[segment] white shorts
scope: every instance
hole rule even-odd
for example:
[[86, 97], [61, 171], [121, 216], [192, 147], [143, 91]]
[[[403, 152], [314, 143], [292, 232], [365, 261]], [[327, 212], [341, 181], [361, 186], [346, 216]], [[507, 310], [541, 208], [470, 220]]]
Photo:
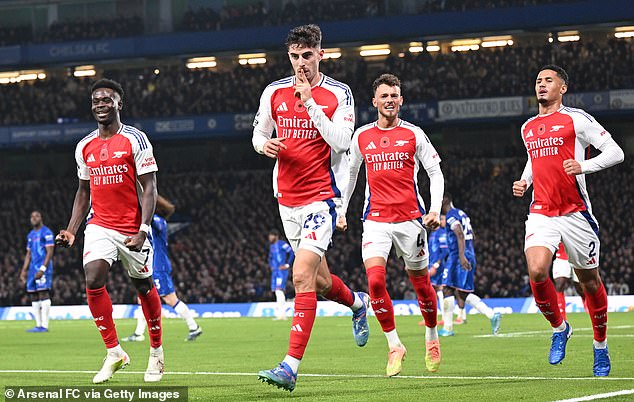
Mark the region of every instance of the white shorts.
[[552, 267], [553, 274], [553, 278], [565, 278], [572, 279], [574, 282], [579, 283], [579, 280], [574, 270], [568, 261], [559, 258], [555, 258], [553, 262], [553, 269]]
[[529, 214], [526, 223], [525, 250], [531, 247], [540, 246], [549, 248], [554, 254], [557, 250], [561, 241], [564, 245], [568, 256], [568, 261], [573, 268], [584, 269], [597, 268], [599, 264], [600, 246], [598, 235], [598, 225], [596, 220], [588, 211], [572, 213], [564, 216], [551, 217], [533, 213]]
[[334, 200], [318, 201], [304, 206], [294, 207], [279, 205], [280, 216], [284, 227], [285, 234], [294, 252], [301, 248], [312, 251], [322, 257], [330, 245], [337, 220], [337, 211], [340, 207], [341, 203], [340, 199], [332, 199]]
[[417, 270], [423, 269], [427, 267], [429, 258], [428, 254], [427, 237], [427, 233], [422, 224], [418, 219], [408, 221], [395, 223], [366, 220], [363, 224], [362, 247], [362, 257], [364, 261], [373, 257], [382, 257], [387, 261], [392, 245], [394, 245], [398, 257], [402, 257], [407, 268]]
[[129, 276], [136, 279], [144, 279], [150, 277], [152, 274], [153, 249], [149, 240], [150, 239], [146, 239], [141, 252], [135, 252], [128, 249], [124, 244], [124, 242], [128, 236], [111, 229], [104, 228], [100, 226], [92, 224], [88, 224], [85, 230], [85, 234], [83, 256], [83, 264], [84, 266], [90, 262], [98, 260], [104, 260], [110, 265], [119, 260], [127, 271]]

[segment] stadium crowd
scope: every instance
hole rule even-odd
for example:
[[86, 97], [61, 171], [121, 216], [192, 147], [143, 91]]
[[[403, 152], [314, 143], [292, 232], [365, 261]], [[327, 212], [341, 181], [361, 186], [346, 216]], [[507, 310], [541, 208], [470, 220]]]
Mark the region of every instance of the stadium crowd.
[[[579, 0], [432, 0], [421, 2], [416, 2], [416, 6], [410, 10], [397, 2], [380, 0], [365, 0], [352, 2], [347, 0], [333, 0], [325, 2], [316, 2], [308, 0], [292, 0], [284, 3], [283, 7], [278, 10], [268, 8], [264, 2], [259, 2], [242, 6], [226, 5], [217, 11], [213, 8], [203, 7], [188, 10], [185, 15], [180, 30], [187, 31], [209, 31], [226, 29], [294, 24], [348, 20], [402, 14], [406, 12], [417, 14], [426, 14], [440, 12], [463, 11], [482, 9], [529, 6], [554, 3], [571, 3]], [[311, 10], [308, 15], [305, 10]]]
[[[276, 26], [284, 24], [297, 24], [317, 22], [338, 21], [408, 13], [423, 14], [440, 12], [530, 6], [543, 4], [580, 2], [580, 0], [432, 0], [417, 3], [413, 9], [408, 9], [399, 3], [381, 0], [365, 0], [361, 1], [335, 0], [324, 2], [313, 2], [309, 0], [289, 0], [279, 9], [266, 6], [268, 2], [261, 1], [243, 2], [238, 5], [225, 5], [218, 10], [208, 7], [191, 8], [186, 11], [181, 21], [175, 23], [177, 31], [209, 31], [238, 28]], [[51, 23], [46, 31], [36, 34], [31, 26], [25, 25], [0, 28], [0, 46], [25, 44], [130, 37], [144, 34], [144, 20], [139, 16], [128, 17], [119, 15], [113, 18], [97, 18], [58, 20]], [[310, 22], [305, 9], [310, 8]]]
[[[409, 103], [432, 100], [527, 95], [532, 94], [535, 73], [540, 66], [553, 62], [565, 67], [571, 78], [570, 93], [625, 88], [634, 88], [634, 39], [620, 39], [603, 43], [587, 42], [547, 45], [541, 47], [517, 46], [471, 52], [405, 54], [402, 58], [394, 56], [379, 64], [370, 64], [362, 57], [345, 57], [335, 60], [325, 60], [322, 64], [323, 72], [351, 86], [357, 105], [369, 105], [371, 97], [370, 85], [378, 71], [395, 73], [402, 78], [404, 95]], [[254, 113], [260, 100], [255, 95], [270, 82], [290, 74], [286, 54], [269, 55], [266, 65], [250, 67], [237, 66], [229, 71], [191, 70], [183, 66], [158, 66], [159, 74], [154, 73], [155, 67], [146, 69], [108, 70], [102, 75], [122, 82], [126, 91], [125, 118], [169, 117], [213, 113]], [[0, 125], [14, 125], [55, 123], [62, 119], [91, 121], [88, 95], [92, 78], [52, 77], [45, 80], [4, 85], [0, 94]], [[47, 105], [35, 108], [31, 105]]]
[[[187, 226], [171, 236], [170, 255], [176, 292], [188, 303], [270, 301], [267, 232], [272, 227], [281, 228], [277, 207], [270, 186], [270, 170], [240, 171], [159, 173], [159, 191], [178, 205], [176, 221], [188, 222]], [[483, 297], [524, 297], [530, 294], [523, 248], [524, 222], [530, 198], [516, 199], [511, 194], [511, 183], [522, 173], [525, 157], [497, 159], [481, 157], [463, 157], [440, 146], [447, 189], [454, 195], [455, 205], [469, 213], [474, 230], [477, 257], [476, 290]], [[67, 223], [77, 182], [72, 176], [66, 178], [26, 182], [5, 180], [0, 181], [2, 221], [5, 227], [0, 233], [0, 249], [4, 251], [0, 264], [0, 305], [27, 304], [27, 299], [18, 278], [25, 251], [25, 238], [29, 228], [28, 216], [33, 209], [42, 209], [45, 222], [55, 233]], [[634, 217], [629, 212], [634, 206], [634, 201], [620, 195], [634, 193], [634, 185], [630, 179], [634, 173], [634, 163], [626, 157], [626, 162], [606, 171], [588, 176], [589, 190], [595, 214], [601, 225], [601, 270], [609, 294], [626, 294], [634, 289], [634, 254], [632, 250]], [[355, 289], [367, 289], [360, 253], [361, 223], [359, 219], [363, 198], [362, 184], [358, 184], [348, 215], [349, 231], [336, 234], [328, 258], [330, 268]], [[75, 304], [85, 302], [84, 281], [81, 259], [82, 235], [76, 248], [55, 250], [53, 304]], [[389, 293], [396, 299], [415, 299], [401, 261], [393, 255], [388, 266]], [[114, 266], [108, 287], [114, 303], [135, 303], [135, 293], [122, 268]], [[423, 195], [428, 201], [428, 182], [422, 173], [420, 183]]]

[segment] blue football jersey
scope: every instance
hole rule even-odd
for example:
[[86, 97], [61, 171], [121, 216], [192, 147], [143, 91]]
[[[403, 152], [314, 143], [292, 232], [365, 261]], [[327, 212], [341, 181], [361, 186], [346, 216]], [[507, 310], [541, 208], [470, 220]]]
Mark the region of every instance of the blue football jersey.
[[458, 257], [459, 253], [457, 236], [452, 229], [457, 224], [461, 225], [465, 240], [465, 254], [475, 255], [473, 243], [473, 231], [471, 226], [470, 219], [465, 212], [457, 208], [453, 208], [446, 214], [447, 228], [446, 232], [447, 234], [447, 242], [450, 256], [454, 257]]
[[294, 254], [292, 249], [290, 245], [286, 242], [282, 240], [278, 240], [278, 241], [270, 245], [268, 262], [270, 267], [275, 270], [279, 269], [280, 266], [286, 264], [292, 265]]
[[[30, 268], [39, 269], [44, 263], [46, 255], [46, 246], [54, 246], [54, 236], [51, 230], [47, 226], [43, 226], [38, 230], [31, 230], [27, 236], [27, 250], [30, 250], [31, 255]], [[47, 269], [52, 269], [52, 258], [47, 267]]]
[[162, 217], [155, 214], [153, 217], [151, 225], [152, 231], [151, 241], [154, 253], [153, 262], [153, 270], [157, 272], [171, 272], [171, 265], [168, 256], [168, 225], [166, 220]]
[[430, 255], [429, 259], [430, 265], [439, 261], [441, 268], [448, 255], [447, 233], [445, 228], [440, 227], [436, 230], [430, 233], [429, 240], [429, 249]]

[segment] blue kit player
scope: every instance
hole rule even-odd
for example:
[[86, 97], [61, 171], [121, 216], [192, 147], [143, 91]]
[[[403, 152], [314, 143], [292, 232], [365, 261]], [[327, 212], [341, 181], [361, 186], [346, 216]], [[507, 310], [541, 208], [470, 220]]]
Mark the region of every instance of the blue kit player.
[[22, 283], [26, 283], [26, 290], [29, 295], [33, 309], [33, 313], [35, 320], [35, 327], [26, 332], [48, 332], [49, 312], [51, 305], [50, 295], [49, 293], [52, 287], [52, 280], [53, 274], [52, 259], [54, 251], [54, 236], [52, 232], [48, 227], [44, 226], [41, 212], [36, 210], [31, 213], [30, 220], [32, 228], [27, 237], [27, 243], [25, 259], [20, 275], [20, 279]]
[[439, 331], [439, 336], [454, 336], [453, 328], [454, 294], [458, 301], [459, 307], [463, 309], [465, 302], [487, 317], [491, 322], [493, 334], [497, 334], [500, 327], [501, 315], [492, 311], [474, 292], [474, 275], [476, 268], [476, 258], [473, 244], [474, 235], [469, 216], [463, 211], [453, 205], [451, 194], [446, 193], [443, 199], [442, 208], [442, 213], [446, 215], [446, 229], [449, 254], [443, 275], [444, 292], [445, 298], [443, 306], [443, 329]]
[[285, 241], [280, 239], [280, 232], [275, 229], [269, 230], [268, 239], [270, 244], [268, 262], [271, 272], [271, 291], [275, 294], [277, 306], [275, 314], [277, 320], [286, 320], [286, 312], [285, 305], [286, 301], [285, 290], [290, 268], [294, 259], [294, 254], [290, 245]]
[[[448, 254], [448, 249], [446, 227], [446, 217], [442, 214], [440, 217], [440, 227], [430, 233], [428, 238], [429, 254], [429, 265], [430, 281], [438, 297], [438, 306], [442, 306], [444, 298], [443, 290], [442, 277]], [[424, 326], [424, 320], [419, 322], [419, 325]]]
[[[154, 250], [153, 267], [153, 279], [159, 295], [165, 303], [172, 307], [185, 321], [189, 329], [189, 333], [185, 341], [194, 341], [203, 332], [194, 319], [191, 311], [183, 301], [179, 300], [175, 292], [171, 275], [172, 269], [168, 254], [168, 226], [167, 221], [175, 211], [175, 205], [160, 195], [157, 197], [156, 210], [151, 225], [152, 232], [151, 241]], [[123, 341], [142, 341], [145, 339], [144, 334], [146, 327], [146, 321], [143, 314], [137, 314], [137, 327], [134, 333], [128, 337], [123, 339]]]

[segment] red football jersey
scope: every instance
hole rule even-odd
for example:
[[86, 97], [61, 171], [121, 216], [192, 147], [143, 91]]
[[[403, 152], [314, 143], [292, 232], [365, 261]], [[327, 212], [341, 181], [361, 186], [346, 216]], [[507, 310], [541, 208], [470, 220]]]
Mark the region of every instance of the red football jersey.
[[357, 129], [353, 137], [350, 149], [350, 162], [351, 168], [357, 171], [361, 163], [365, 162], [367, 182], [363, 219], [381, 222], [402, 222], [418, 218], [425, 214], [425, 208], [424, 203], [418, 191], [417, 176], [420, 162], [425, 169], [439, 164], [441, 160], [435, 149], [422, 129], [401, 119], [397, 126], [389, 129], [381, 129], [375, 122]]
[[611, 136], [596, 120], [582, 110], [562, 106], [558, 111], [547, 115], [538, 115], [525, 122], [521, 129], [522, 138], [525, 144], [530, 162], [532, 166], [533, 186], [533, 200], [530, 207], [530, 212], [551, 216], [561, 216], [575, 212], [592, 210], [586, 187], [585, 174], [570, 176], [563, 170], [563, 161], [569, 159], [580, 161], [585, 160], [586, 148], [590, 145], [598, 148]]
[[92, 132], [78, 143], [75, 153], [79, 179], [90, 181], [91, 204], [91, 213], [88, 219], [88, 223], [115, 230], [123, 234], [129, 235], [137, 233], [141, 223], [140, 188], [136, 177], [159, 170], [153, 155], [153, 149], [145, 133], [131, 126], [122, 125], [118, 133], [106, 140], [100, 139], [98, 129]]
[[[254, 122], [254, 135], [261, 133], [270, 139], [274, 128], [278, 138], [286, 138], [284, 143], [287, 148], [279, 153], [273, 175], [274, 194], [281, 205], [293, 207], [306, 205], [312, 202], [341, 197], [341, 191], [348, 186], [348, 168], [345, 153], [335, 153], [318, 130], [300, 99], [294, 96], [295, 76], [274, 82], [266, 87], [261, 97], [259, 109]], [[330, 121], [342, 127], [349, 127], [350, 135], [354, 128], [354, 99], [348, 86], [322, 74], [322, 79], [312, 89], [312, 98]]]

